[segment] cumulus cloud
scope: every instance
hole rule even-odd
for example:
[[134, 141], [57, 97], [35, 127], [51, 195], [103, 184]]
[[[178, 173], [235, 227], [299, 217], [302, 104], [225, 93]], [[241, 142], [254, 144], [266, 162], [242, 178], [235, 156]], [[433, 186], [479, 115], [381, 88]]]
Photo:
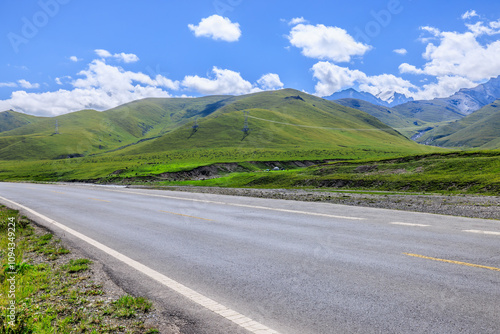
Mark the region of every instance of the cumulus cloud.
[[37, 83], [33, 84], [26, 80], [22, 79], [17, 81], [22, 88], [27, 89], [35, 89], [40, 87], [41, 86]]
[[413, 95], [411, 90], [415, 90], [417, 87], [408, 81], [390, 74], [385, 74], [374, 76], [367, 76], [364, 72], [357, 70], [352, 70], [346, 67], [342, 67], [329, 62], [317, 62], [312, 69], [314, 78], [319, 80], [315, 87], [316, 95], [321, 96], [329, 96], [338, 91], [358, 85], [360, 90], [368, 92], [386, 101], [395, 92], [409, 96]]
[[99, 57], [103, 58], [107, 58], [112, 57], [112, 55], [109, 51], [101, 49], [96, 49], [95, 52]]
[[112, 54], [109, 51], [101, 49], [96, 49], [95, 52], [97, 55], [103, 59], [108, 58], [113, 58], [117, 60], [122, 61], [126, 63], [131, 63], [139, 61], [139, 57], [137, 55], [133, 54], [120, 53]]
[[240, 25], [238, 23], [234, 23], [228, 18], [217, 15], [213, 15], [202, 19], [198, 25], [189, 24], [188, 27], [191, 31], [193, 31], [196, 37], [207, 37], [211, 38], [215, 40], [220, 40], [228, 42], [234, 42], [238, 41], [241, 35]]
[[273, 90], [280, 89], [284, 87], [284, 84], [282, 83], [278, 74], [270, 73], [263, 75], [257, 82], [263, 90]]
[[488, 23], [480, 22], [472, 25], [467, 23], [467, 31], [462, 33], [458, 32], [447, 32], [431, 27], [422, 27], [421, 29], [431, 35], [431, 37], [422, 39], [427, 45], [422, 57], [427, 61], [421, 69], [413, 65], [405, 63], [401, 64], [399, 68], [401, 73], [408, 73], [421, 75], [423, 74], [437, 77], [438, 79], [444, 77], [460, 77], [472, 81], [477, 82], [500, 75], [500, 57], [497, 56], [500, 52], [500, 40], [487, 40], [484, 42], [480, 37], [484, 35], [493, 36], [491, 35], [500, 34], [500, 24], [497, 25], [498, 21]]
[[425, 85], [419, 89], [419, 91], [414, 94], [413, 97], [418, 100], [428, 100], [433, 99], [437, 97], [447, 97], [452, 95], [458, 91], [463, 88], [472, 88], [478, 85], [478, 84], [474, 82], [463, 77], [457, 76], [444, 76], [437, 78], [437, 82]]
[[[465, 24], [466, 32], [448, 31], [442, 31], [438, 28], [426, 26], [420, 29], [427, 35], [420, 39], [426, 46], [422, 57], [426, 63], [421, 67], [406, 63], [402, 63], [399, 67], [399, 72], [403, 74], [424, 75], [431, 80], [418, 88], [409, 81], [394, 75], [386, 74], [370, 76], [360, 71], [338, 66], [330, 62], [319, 62], [312, 67], [314, 78], [318, 81], [316, 85], [316, 94], [320, 96], [328, 96], [340, 90], [353, 87], [372, 94], [386, 101], [396, 92], [418, 100], [428, 100], [440, 97], [448, 97], [463, 88], [471, 88], [493, 77], [500, 75], [500, 40], [495, 40], [490, 37], [500, 33], [500, 21], [486, 22], [479, 21], [473, 24]], [[404, 54], [407, 50], [393, 50], [397, 53]], [[468, 16], [473, 17], [478, 14], [470, 12]]]
[[0, 82], [0, 87], [17, 87], [17, 84], [14, 82]]
[[[11, 99], [0, 101], [0, 109], [15, 109], [26, 113], [44, 116], [53, 116], [83, 109], [105, 110], [135, 100], [150, 97], [171, 97], [170, 93], [163, 88], [174, 90], [180, 89], [180, 83], [169, 79], [161, 75], [149, 76], [139, 72], [126, 71], [120, 67], [112, 66], [106, 63], [104, 59], [96, 59], [89, 64], [87, 68], [78, 73], [79, 78], [68, 83], [72, 85], [72, 90], [61, 89], [56, 91], [39, 93], [29, 93], [23, 90], [12, 92]], [[36, 88], [36, 84], [32, 84], [25, 80], [18, 80], [19, 85], [25, 89]], [[56, 83], [63, 83], [63, 79], [67, 82], [71, 77], [67, 76], [60, 78], [56, 78]]]
[[297, 24], [289, 33], [288, 38], [291, 44], [296, 47], [302, 49], [302, 54], [307, 57], [323, 60], [331, 60], [335, 62], [349, 62], [353, 56], [361, 56], [371, 49], [371, 46], [358, 42], [342, 28], [327, 26], [321, 24], [315, 25]]
[[470, 10], [466, 12], [461, 16], [463, 20], [469, 19], [473, 17], [477, 17], [479, 16], [475, 10]]
[[477, 86], [478, 83], [461, 76], [448, 75], [437, 77], [435, 82], [429, 83], [419, 87], [404, 79], [390, 74], [386, 74], [370, 76], [359, 70], [352, 70], [346, 67], [342, 67], [328, 62], [319, 62], [312, 67], [313, 77], [319, 81], [315, 87], [316, 91], [315, 94], [322, 97], [331, 95], [336, 92], [349, 88], [356, 87], [361, 91], [367, 92], [385, 101], [389, 101], [396, 92], [418, 100], [430, 100], [439, 97], [447, 97], [452, 95], [462, 88], [471, 88]]
[[182, 86], [200, 93], [210, 95], [239, 95], [257, 92], [261, 90], [242, 78], [240, 73], [226, 69], [220, 69], [217, 67], [213, 67], [212, 71], [215, 77], [207, 78], [196, 76], [186, 76], [182, 82]]
[[393, 52], [400, 55], [404, 55], [403, 56], [407, 54], [409, 52], [406, 49], [402, 48], [398, 49], [393, 50]]
[[290, 25], [295, 25], [303, 23], [307, 23], [308, 21], [302, 17], [299, 17], [291, 19], [288, 23]]
[[73, 56], [69, 57], [70, 60], [74, 62], [77, 62], [82, 60], [83, 59], [79, 59], [79, 58], [75, 56]]

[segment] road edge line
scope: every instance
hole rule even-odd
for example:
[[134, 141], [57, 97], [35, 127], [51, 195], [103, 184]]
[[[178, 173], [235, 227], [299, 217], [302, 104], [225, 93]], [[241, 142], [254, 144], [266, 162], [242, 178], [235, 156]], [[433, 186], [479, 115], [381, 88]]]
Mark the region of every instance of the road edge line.
[[136, 261], [81, 233], [76, 231], [21, 204], [0, 196], [0, 200], [15, 206], [15, 209], [28, 212], [33, 215], [58, 228], [82, 240], [142, 273], [183, 296], [226, 319], [239, 326], [253, 333], [264, 334], [278, 334], [280, 333], [221, 304], [199, 293], [176, 281]]

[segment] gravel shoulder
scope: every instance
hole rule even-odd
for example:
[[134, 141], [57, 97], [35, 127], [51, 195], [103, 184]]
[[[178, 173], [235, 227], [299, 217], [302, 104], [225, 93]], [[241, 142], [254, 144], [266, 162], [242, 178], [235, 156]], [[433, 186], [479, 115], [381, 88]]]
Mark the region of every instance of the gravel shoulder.
[[368, 194], [349, 192], [278, 189], [229, 188], [178, 186], [127, 186], [131, 188], [144, 188], [201, 193], [205, 193], [240, 196], [290, 200], [322, 202], [347, 205], [379, 208], [439, 214], [474, 218], [493, 219], [500, 220], [500, 196], [456, 195], [428, 195], [400, 194]]

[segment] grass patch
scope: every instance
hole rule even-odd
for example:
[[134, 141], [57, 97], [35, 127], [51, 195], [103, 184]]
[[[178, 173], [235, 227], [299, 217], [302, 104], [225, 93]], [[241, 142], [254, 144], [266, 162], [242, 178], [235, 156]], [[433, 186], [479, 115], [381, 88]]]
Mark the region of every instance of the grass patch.
[[70, 260], [69, 263], [61, 267], [69, 273], [76, 273], [84, 271], [88, 269], [89, 269], [88, 265], [93, 262], [87, 259], [78, 259], [74, 260]]

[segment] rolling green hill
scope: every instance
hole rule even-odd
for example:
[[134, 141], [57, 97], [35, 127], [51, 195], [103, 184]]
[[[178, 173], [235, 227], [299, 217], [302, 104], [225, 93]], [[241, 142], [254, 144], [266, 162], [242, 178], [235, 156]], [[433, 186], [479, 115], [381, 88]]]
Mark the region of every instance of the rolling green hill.
[[[342, 152], [349, 152], [349, 155], [364, 152], [394, 154], [427, 150], [417, 145], [367, 113], [347, 107], [291, 89], [280, 90], [280, 91], [252, 94], [233, 99], [225, 100], [223, 106], [199, 119], [197, 132], [193, 131], [192, 122], [186, 123], [157, 139], [132, 146], [116, 152], [116, 154], [139, 154], [181, 150], [204, 149], [261, 149], [293, 152], [314, 150], [324, 150]], [[243, 111], [248, 111], [249, 135], [243, 134], [244, 118]]]
[[30, 115], [24, 114], [10, 110], [8, 111], [0, 112], [0, 133], [18, 128], [28, 124], [35, 123], [39, 121], [43, 118]]
[[[366, 113], [294, 90], [287, 89], [279, 91], [258, 93], [240, 96], [211, 96], [199, 98], [154, 98], [135, 101], [107, 111], [84, 110], [51, 118], [38, 118], [33, 122], [0, 133], [0, 160], [30, 160], [70, 158], [88, 156], [123, 155], [209, 149], [221, 151], [226, 149], [247, 150], [271, 150], [283, 152], [294, 152], [295, 157], [312, 150], [334, 152], [336, 156], [346, 156], [353, 157], [418, 153], [430, 150], [410, 141], [399, 133]], [[249, 112], [248, 122], [251, 130], [247, 136], [241, 131], [244, 121], [243, 111]], [[192, 127], [196, 119], [200, 128], [195, 132]], [[54, 134], [56, 119], [59, 126], [59, 134]]]
[[447, 147], [457, 147], [474, 148], [491, 149], [500, 148], [500, 99], [493, 103], [459, 120], [447, 125], [437, 127], [427, 132], [416, 141], [426, 144]]
[[[51, 118], [42, 118], [37, 121], [0, 133], [0, 160], [26, 160], [51, 159], [86, 156], [93, 154], [102, 154], [140, 141], [147, 140], [173, 129], [193, 119], [198, 115], [203, 115], [212, 112], [222, 101], [233, 97], [223, 96], [212, 96], [196, 99], [187, 98], [173, 99], [148, 99], [137, 101], [103, 112], [92, 110], [84, 110]], [[54, 134], [56, 119], [59, 126], [59, 134]]]

